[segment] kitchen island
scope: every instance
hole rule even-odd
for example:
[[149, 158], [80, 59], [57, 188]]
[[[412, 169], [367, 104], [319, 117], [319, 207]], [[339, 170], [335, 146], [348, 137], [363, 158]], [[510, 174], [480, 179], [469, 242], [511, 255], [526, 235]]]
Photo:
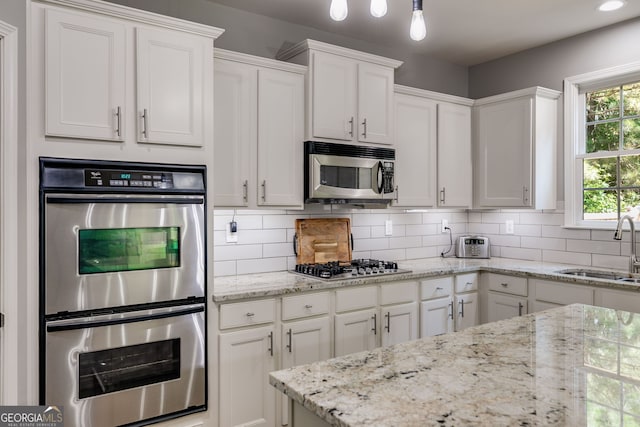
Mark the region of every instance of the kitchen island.
[[640, 315], [598, 307], [574, 304], [525, 316], [478, 326], [460, 332], [422, 339], [271, 373], [270, 383], [292, 400], [292, 426], [449, 426], [472, 425], [476, 426], [555, 425], [559, 426], [606, 425], [640, 425]]

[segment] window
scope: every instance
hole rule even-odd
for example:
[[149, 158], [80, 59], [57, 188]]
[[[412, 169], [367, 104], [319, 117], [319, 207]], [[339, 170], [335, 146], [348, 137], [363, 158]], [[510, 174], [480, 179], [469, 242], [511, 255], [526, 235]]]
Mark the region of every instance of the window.
[[620, 216], [629, 215], [640, 222], [640, 63], [630, 65], [565, 79], [565, 221], [567, 226], [582, 226], [596, 228], [612, 228]]

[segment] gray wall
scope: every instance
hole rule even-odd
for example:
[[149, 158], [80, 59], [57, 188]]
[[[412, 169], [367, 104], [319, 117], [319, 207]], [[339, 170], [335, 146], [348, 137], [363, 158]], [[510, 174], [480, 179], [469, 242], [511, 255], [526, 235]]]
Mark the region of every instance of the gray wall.
[[111, 2], [215, 26], [226, 30], [216, 43], [217, 47], [264, 57], [274, 58], [279, 49], [309, 38], [399, 60], [406, 62], [396, 72], [396, 83], [460, 96], [468, 96], [468, 67], [453, 64], [433, 58], [401, 51], [393, 47], [374, 44], [361, 40], [354, 39], [323, 31], [251, 13], [203, 0], [110, 0]]
[[485, 63], [470, 67], [469, 72], [469, 96], [474, 99], [533, 86], [541, 86], [562, 91], [563, 80], [567, 77], [640, 60], [640, 17], [631, 20], [518, 53]]

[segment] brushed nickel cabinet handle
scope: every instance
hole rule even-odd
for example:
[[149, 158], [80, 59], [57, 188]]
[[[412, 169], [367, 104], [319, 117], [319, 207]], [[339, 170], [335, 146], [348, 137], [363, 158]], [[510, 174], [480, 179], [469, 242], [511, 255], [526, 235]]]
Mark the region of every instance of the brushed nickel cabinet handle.
[[262, 191], [262, 199], [265, 203], [266, 201], [266, 180], [263, 180], [262, 185], [261, 183]]
[[377, 314], [374, 313], [373, 318], [372, 316], [374, 326], [373, 326], [372, 330], [374, 333], [374, 335], [377, 335]]
[[362, 123], [363, 127], [363, 131], [362, 135], [365, 140], [367, 137], [367, 120], [368, 119], [364, 118]]
[[460, 304], [461, 308], [460, 314], [464, 319], [464, 302], [465, 304], [464, 300], [461, 300], [459, 304]]
[[146, 108], [143, 110], [142, 119], [143, 124], [142, 135], [146, 138], [148, 138], [148, 111]]
[[313, 306], [309, 304], [306, 304], [304, 307], [307, 309], [311, 309]]
[[269, 340], [269, 344], [268, 353], [271, 355], [269, 356], [273, 356], [273, 332], [270, 332], [268, 336]]
[[245, 180], [243, 184], [243, 198], [244, 202], [248, 202], [248, 180]]
[[508, 283], [501, 283], [501, 286], [506, 287], [504, 288], [508, 287]]
[[352, 116], [348, 123], [350, 124], [350, 129], [349, 134], [352, 138], [354, 135], [354, 117]]
[[398, 202], [399, 202], [399, 187], [400, 186], [396, 185], [395, 190], [396, 195], [395, 196], [395, 201]]
[[519, 302], [518, 304], [519, 312], [519, 316], [522, 316], [523, 312], [522, 314], [523, 308], [524, 307], [522, 303], [523, 302]]
[[453, 308], [453, 302], [452, 300], [449, 304], [450, 310], [449, 314], [449, 318], [452, 319], [454, 318], [453, 313], [454, 309]]
[[119, 137], [121, 137], [121, 108], [119, 105], [116, 110], [116, 135]]
[[251, 317], [255, 316], [255, 313], [251, 312], [247, 312], [246, 315], [247, 317]]
[[523, 204], [526, 205], [527, 205], [529, 199], [528, 198], [528, 190], [527, 186], [523, 186]]
[[386, 321], [387, 319], [387, 323], [385, 327], [385, 328], [388, 333], [390, 333], [390, 312], [387, 312], [385, 315]]
[[290, 354], [292, 351], [292, 329], [289, 329], [287, 333], [288, 337], [288, 343], [286, 346]]
[[446, 195], [445, 191], [446, 191], [445, 187], [444, 186], [440, 192], [440, 201], [443, 205], [445, 203]]

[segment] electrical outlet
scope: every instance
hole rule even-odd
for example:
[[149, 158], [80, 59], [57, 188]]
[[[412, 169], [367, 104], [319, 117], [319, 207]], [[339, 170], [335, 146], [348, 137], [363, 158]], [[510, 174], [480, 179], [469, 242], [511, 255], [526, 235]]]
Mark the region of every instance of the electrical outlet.
[[505, 233], [508, 234], [514, 234], [514, 221], [512, 220], [506, 220], [505, 229]]
[[447, 232], [448, 224], [449, 224], [447, 219], [442, 219], [441, 224], [441, 233], [445, 233]]
[[391, 236], [393, 233], [393, 227], [392, 220], [385, 220], [385, 236]]
[[232, 222], [226, 224], [226, 242], [229, 243], [237, 243], [238, 240], [237, 223], [235, 227], [236, 231], [231, 231]]

